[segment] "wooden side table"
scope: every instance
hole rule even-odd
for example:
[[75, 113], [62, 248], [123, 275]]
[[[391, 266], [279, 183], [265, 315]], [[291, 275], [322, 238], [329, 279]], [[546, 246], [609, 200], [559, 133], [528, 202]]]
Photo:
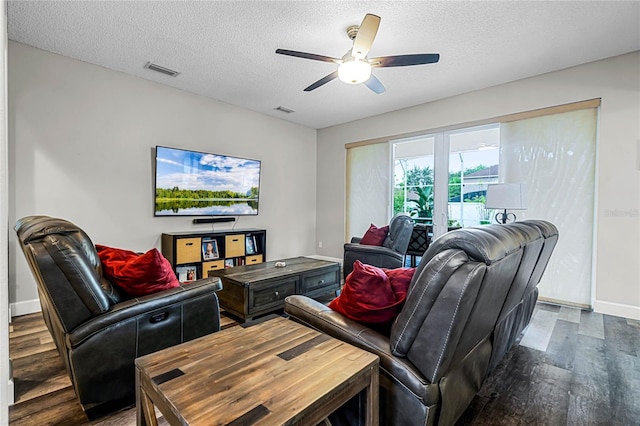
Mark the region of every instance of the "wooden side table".
[[171, 425], [275, 425], [288, 424], [313, 425], [317, 424], [364, 388], [367, 394], [367, 425], [378, 426], [378, 368], [379, 360], [377, 356], [287, 319], [278, 317], [246, 328], [237, 326], [136, 359], [136, 401], [138, 425], [157, 425], [154, 404]]

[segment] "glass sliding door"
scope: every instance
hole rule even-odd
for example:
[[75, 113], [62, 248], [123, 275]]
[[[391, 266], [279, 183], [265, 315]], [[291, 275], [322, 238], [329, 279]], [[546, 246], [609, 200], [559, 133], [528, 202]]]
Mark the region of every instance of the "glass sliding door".
[[490, 125], [486, 126], [457, 130], [445, 134], [445, 142], [448, 147], [448, 184], [447, 205], [448, 229], [453, 229], [461, 227], [476, 226], [490, 223], [494, 213], [484, 207], [486, 192], [488, 184], [498, 182], [499, 174], [499, 161], [500, 125]]
[[[409, 213], [416, 224], [408, 252], [412, 256], [421, 256], [431, 240], [455, 228], [489, 223], [494, 213], [484, 208], [487, 184], [498, 181], [500, 127], [496, 125], [477, 127], [401, 140], [392, 141], [393, 205], [392, 214], [403, 212]], [[412, 263], [418, 260], [414, 257]]]
[[428, 247], [433, 236], [433, 221], [435, 213], [435, 163], [435, 151], [436, 137], [431, 135], [392, 142], [393, 167], [393, 186], [392, 190], [393, 200], [393, 214], [404, 212], [409, 213], [414, 221], [414, 227], [407, 251], [406, 261], [405, 265], [415, 267]]
[[432, 224], [434, 210], [434, 146], [435, 136], [427, 136], [419, 138], [393, 142], [393, 214], [404, 212], [409, 213], [417, 224]]
[[392, 141], [393, 153], [393, 214], [402, 211], [410, 213], [417, 224], [429, 226], [429, 239], [436, 238], [453, 228], [483, 225], [494, 221], [496, 211], [485, 209], [486, 187], [492, 183], [525, 183], [527, 188], [528, 209], [518, 212], [518, 220], [532, 218], [548, 220], [558, 228], [561, 236], [538, 288], [542, 300], [582, 307], [592, 307], [594, 296], [594, 229], [595, 180], [598, 108], [587, 107], [571, 111], [552, 112], [527, 118], [511, 118], [495, 124], [431, 134], [410, 139]]
[[485, 224], [492, 220], [492, 212], [483, 208], [488, 184], [498, 182], [499, 170], [500, 125], [494, 125], [470, 128], [416, 138], [394, 141], [393, 146], [393, 174], [394, 178], [393, 195], [393, 214], [400, 212], [409, 212], [416, 223], [435, 225], [435, 234], [439, 235], [452, 228]]

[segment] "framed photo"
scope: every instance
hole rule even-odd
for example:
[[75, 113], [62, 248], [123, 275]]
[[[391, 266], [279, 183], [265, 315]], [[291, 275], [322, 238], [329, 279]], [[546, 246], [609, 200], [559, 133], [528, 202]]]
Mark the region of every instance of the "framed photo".
[[196, 266], [180, 266], [176, 268], [176, 274], [180, 282], [184, 283], [194, 281], [197, 279]]
[[245, 251], [247, 255], [252, 255], [256, 253], [256, 244], [255, 237], [251, 235], [247, 235], [245, 239], [246, 243]]
[[208, 239], [203, 239], [202, 244], [202, 250], [203, 260], [211, 260], [220, 258], [217, 240], [213, 238]]

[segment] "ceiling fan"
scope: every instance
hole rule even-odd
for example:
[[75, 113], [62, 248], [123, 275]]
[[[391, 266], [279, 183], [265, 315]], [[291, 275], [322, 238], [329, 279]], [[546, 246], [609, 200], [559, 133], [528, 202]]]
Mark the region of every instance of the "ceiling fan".
[[382, 67], [397, 67], [435, 63], [439, 61], [439, 54], [413, 54], [368, 58], [367, 56], [375, 38], [380, 24], [380, 17], [372, 14], [366, 14], [360, 26], [355, 25], [347, 28], [347, 35], [353, 42], [352, 48], [341, 58], [336, 58], [310, 53], [281, 49], [277, 49], [275, 53], [290, 56], [326, 62], [333, 62], [338, 64], [338, 69], [307, 87], [303, 91], [311, 91], [333, 80], [338, 77], [342, 81], [349, 84], [358, 84], [363, 83], [374, 92], [378, 94], [384, 93], [386, 89], [377, 77], [371, 73], [371, 68]]

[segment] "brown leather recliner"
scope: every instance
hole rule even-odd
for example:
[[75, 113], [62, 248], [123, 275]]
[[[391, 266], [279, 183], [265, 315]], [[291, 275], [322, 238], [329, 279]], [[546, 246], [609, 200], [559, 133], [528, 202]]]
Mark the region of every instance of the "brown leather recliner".
[[[529, 322], [537, 297], [537, 286], [558, 238], [557, 229], [551, 223], [539, 220], [527, 220], [505, 225], [493, 225], [455, 230], [444, 235], [433, 242], [424, 254], [412, 280], [404, 307], [394, 322], [389, 336], [385, 336], [334, 311], [322, 304], [303, 296], [289, 296], [285, 301], [285, 311], [294, 319], [342, 340], [374, 353], [380, 357], [380, 425], [452, 425], [461, 416], [489, 373], [500, 361]], [[357, 396], [334, 416], [334, 424], [357, 424], [363, 409], [363, 400]]]
[[44, 320], [67, 370], [75, 391], [88, 417], [93, 418], [135, 402], [135, 358], [159, 350], [218, 331], [220, 327], [219, 307], [216, 292], [222, 287], [218, 278], [209, 278], [142, 297], [126, 299], [103, 277], [100, 260], [93, 243], [84, 231], [66, 220], [43, 216], [31, 216], [20, 219], [15, 226], [20, 244], [36, 280]]

